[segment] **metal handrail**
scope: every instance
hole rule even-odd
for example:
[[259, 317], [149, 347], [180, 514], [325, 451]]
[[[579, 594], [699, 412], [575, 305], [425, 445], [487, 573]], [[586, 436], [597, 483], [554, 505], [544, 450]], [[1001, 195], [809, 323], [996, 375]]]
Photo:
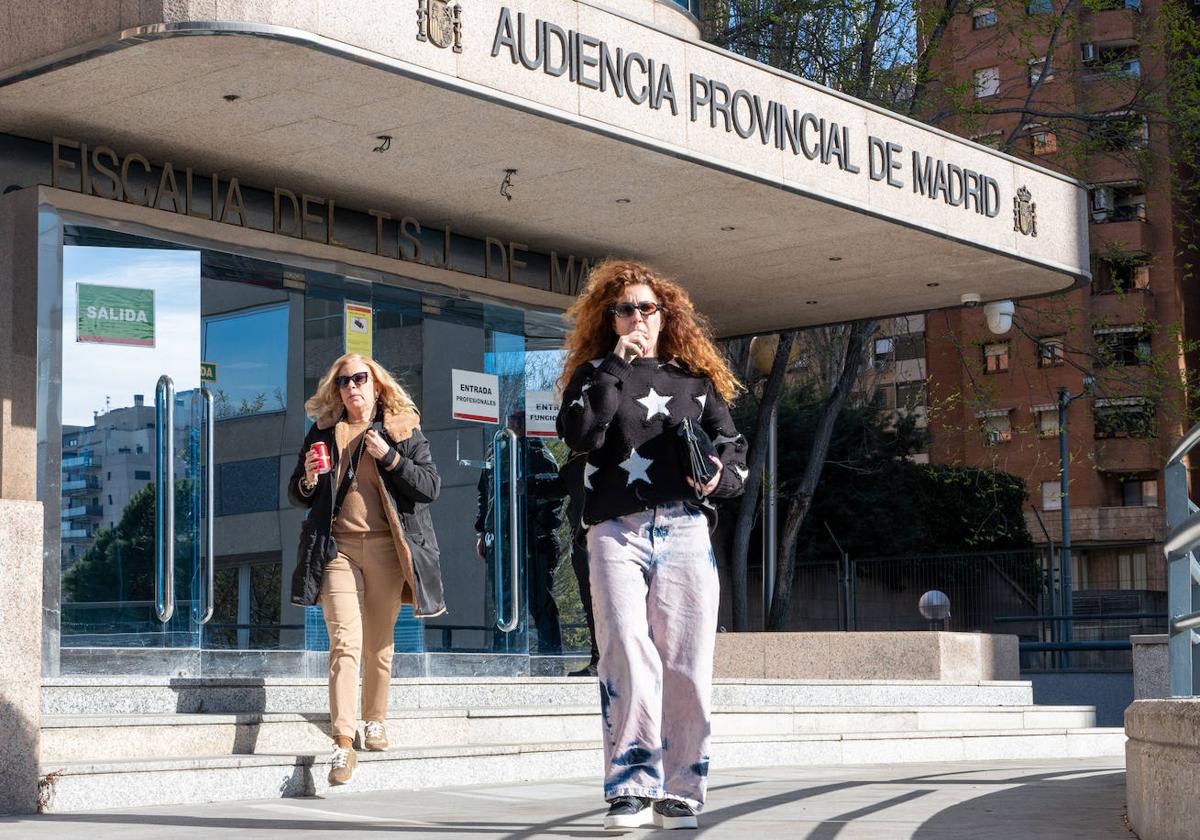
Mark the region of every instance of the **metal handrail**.
[[201, 555], [200, 584], [203, 589], [201, 598], [194, 602], [193, 616], [197, 623], [202, 625], [209, 622], [215, 612], [215, 596], [214, 592], [215, 576], [215, 504], [214, 500], [215, 478], [215, 456], [214, 439], [215, 413], [214, 396], [208, 388], [202, 387], [200, 391], [204, 404], [204, 415], [202, 419], [204, 431], [205, 462], [204, 479], [205, 508], [204, 515], [204, 549]]
[[1171, 696], [1190, 697], [1200, 693], [1200, 651], [1196, 646], [1200, 638], [1193, 628], [1200, 627], [1200, 566], [1194, 552], [1200, 544], [1200, 514], [1188, 493], [1188, 472], [1183, 460], [1200, 442], [1200, 423], [1190, 429], [1171, 452], [1164, 473], [1166, 517], [1169, 534], [1163, 548], [1168, 574], [1168, 656]]
[[[498, 454], [500, 438], [506, 435], [509, 439], [509, 492], [508, 497], [509, 517], [508, 525], [510, 594], [511, 614], [509, 620], [503, 622], [500, 618], [500, 598], [497, 599], [497, 629], [501, 632], [508, 633], [516, 629], [520, 621], [520, 600], [519, 573], [520, 561], [519, 550], [517, 480], [518, 482], [518, 439], [514, 431], [504, 427], [496, 433], [493, 445], [493, 461], [496, 466], [494, 475], [498, 486], [500, 483]], [[496, 506], [500, 505], [499, 485], [494, 494]], [[503, 574], [503, 570], [498, 568], [496, 572], [498, 579]]]
[[164, 374], [156, 382], [156, 415], [160, 423], [156, 431], [156, 525], [155, 608], [157, 619], [164, 624], [171, 619], [175, 609], [174, 592], [175, 487], [174, 472], [174, 406], [175, 392], [172, 378]]

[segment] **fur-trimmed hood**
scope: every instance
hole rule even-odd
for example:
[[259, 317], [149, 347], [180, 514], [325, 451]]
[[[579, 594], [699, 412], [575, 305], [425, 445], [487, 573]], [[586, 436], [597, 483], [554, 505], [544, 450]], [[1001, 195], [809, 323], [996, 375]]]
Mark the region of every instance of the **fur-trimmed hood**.
[[[398, 412], [383, 411], [382, 416], [383, 427], [394, 443], [398, 443], [411, 437], [413, 430], [419, 427], [420, 421], [419, 413], [415, 410], [402, 410]], [[346, 413], [344, 409], [337, 416], [329, 415], [318, 418], [315, 425], [322, 430], [327, 430], [346, 418]], [[378, 411], [375, 419], [379, 419]]]

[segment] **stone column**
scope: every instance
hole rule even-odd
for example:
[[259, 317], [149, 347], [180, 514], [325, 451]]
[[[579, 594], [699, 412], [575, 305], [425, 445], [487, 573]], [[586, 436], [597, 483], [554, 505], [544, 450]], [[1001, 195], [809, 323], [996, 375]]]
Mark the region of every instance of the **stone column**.
[[0, 664], [0, 757], [0, 814], [34, 813], [37, 806], [40, 752], [41, 705], [42, 553], [43, 512], [41, 502], [0, 499]]

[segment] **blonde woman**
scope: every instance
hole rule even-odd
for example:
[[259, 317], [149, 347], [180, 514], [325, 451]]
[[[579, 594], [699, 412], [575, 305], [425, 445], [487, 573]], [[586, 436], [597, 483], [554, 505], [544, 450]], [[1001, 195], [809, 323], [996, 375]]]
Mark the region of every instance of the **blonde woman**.
[[[585, 527], [596, 634], [606, 768], [604, 794], [609, 806], [604, 828], [620, 831], [653, 823], [661, 828], [696, 828], [705, 798], [709, 759], [711, 686], [719, 594], [718, 573], [709, 535], [710, 498], [740, 495], [746, 474], [746, 441], [735, 429], [727, 404], [741, 387], [713, 344], [685, 291], [647, 266], [629, 261], [607, 261], [594, 269], [580, 298], [566, 314], [575, 324], [568, 339], [564, 394], [557, 424], [561, 438], [575, 451], [585, 453], [583, 523]], [[699, 425], [715, 445], [714, 474], [701, 484], [693, 479], [690, 460], [682, 458], [678, 438], [685, 420]]]
[[320, 380], [316, 393], [304, 403], [307, 415], [315, 421], [304, 442], [287, 490], [292, 505], [310, 510], [302, 531], [297, 567], [292, 582], [292, 604], [321, 604], [330, 642], [329, 697], [334, 747], [329, 776], [330, 785], [350, 782], [358, 761], [353, 745], [357, 729], [356, 703], [361, 659], [363, 676], [362, 707], [364, 750], [380, 751], [388, 748], [385, 728], [394, 644], [393, 629], [402, 604], [411, 604], [418, 618], [429, 618], [445, 613], [438, 549], [427, 506], [439, 495], [441, 480], [419, 426], [419, 413], [408, 394], [382, 366], [368, 357], [348, 353], [335, 361]]

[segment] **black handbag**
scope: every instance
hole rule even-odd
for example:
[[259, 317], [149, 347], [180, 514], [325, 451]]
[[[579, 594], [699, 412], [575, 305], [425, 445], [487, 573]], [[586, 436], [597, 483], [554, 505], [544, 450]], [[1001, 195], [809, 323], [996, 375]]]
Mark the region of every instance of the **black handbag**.
[[[694, 482], [701, 488], [709, 483], [720, 468], [719, 464], [714, 462], [710, 456], [717, 457], [717, 450], [712, 440], [696, 420], [684, 419], [677, 427], [678, 442], [681, 462]], [[698, 499], [705, 497], [703, 491], [695, 490]]]

